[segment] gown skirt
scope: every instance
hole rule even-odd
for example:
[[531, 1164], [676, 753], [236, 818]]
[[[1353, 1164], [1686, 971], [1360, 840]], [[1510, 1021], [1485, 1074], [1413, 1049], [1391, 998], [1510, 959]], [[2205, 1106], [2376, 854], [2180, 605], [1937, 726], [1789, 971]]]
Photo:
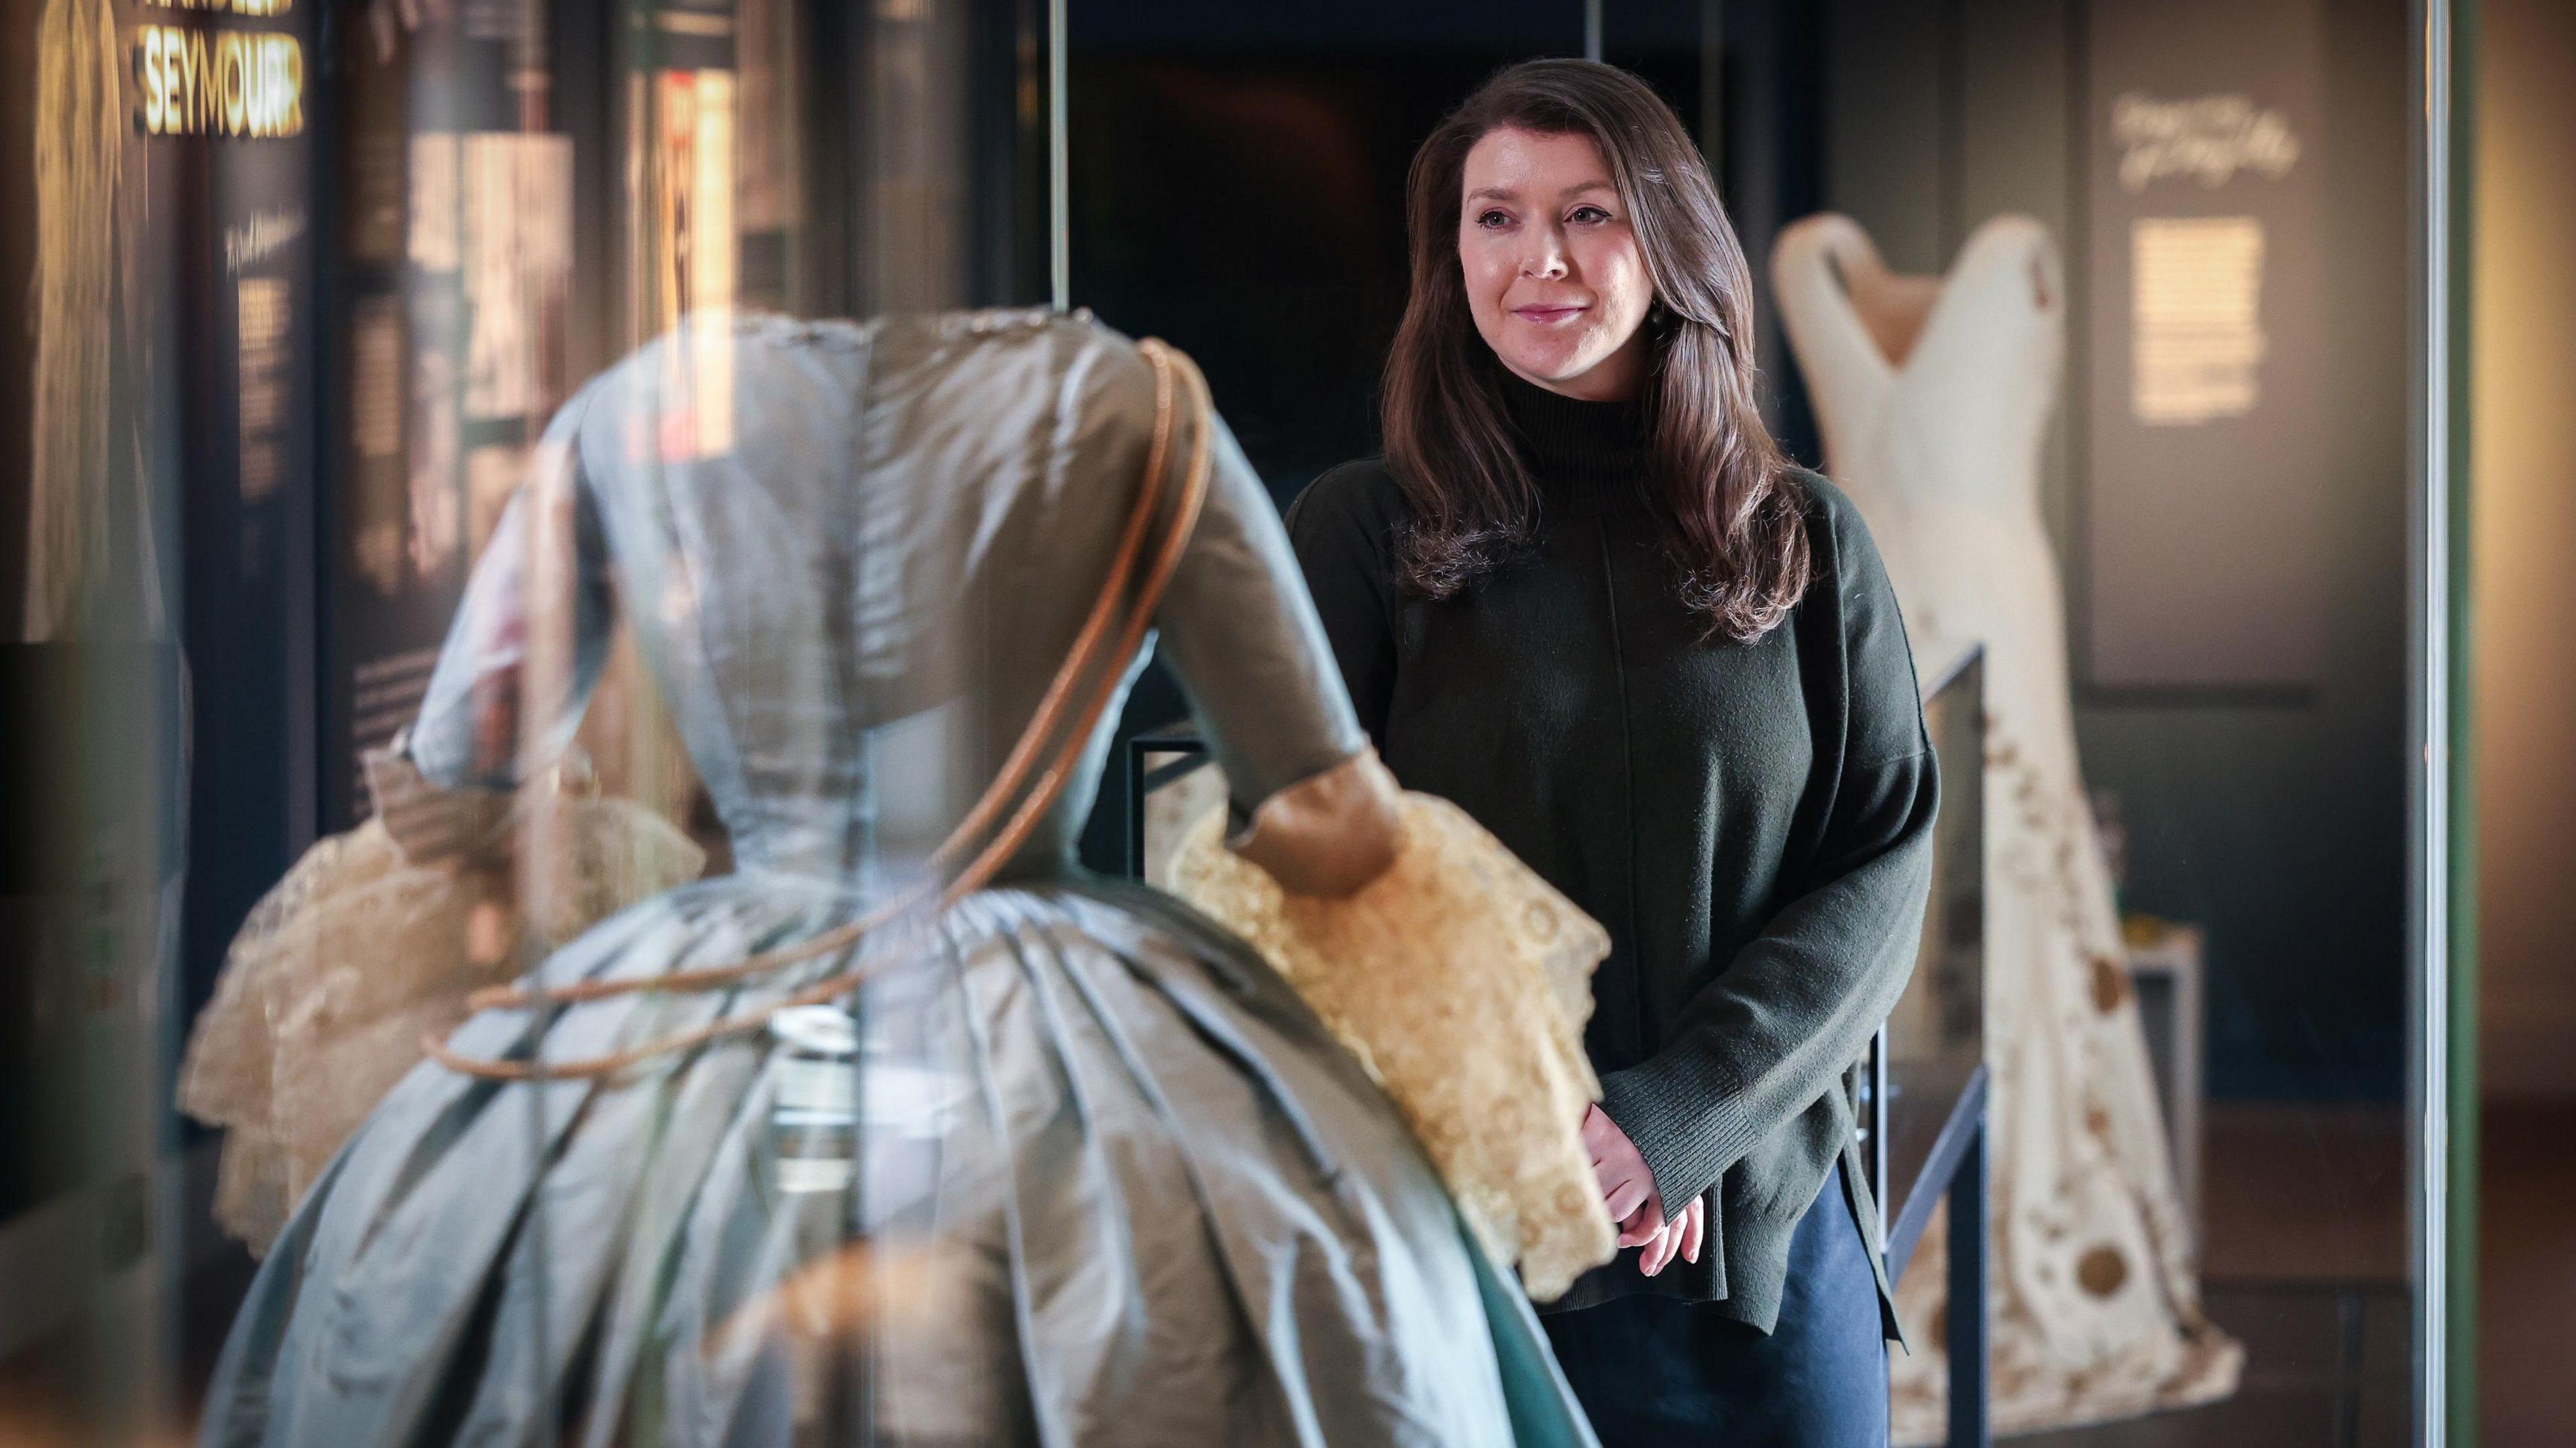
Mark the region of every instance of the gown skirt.
[[[987, 888], [918, 930], [872, 936], [882, 966], [856, 998], [856, 1061], [838, 1095], [857, 1124], [837, 1179], [812, 1160], [816, 1059], [766, 1029], [667, 1054], [609, 1078], [491, 1082], [426, 1061], [399, 1082], [317, 1182], [264, 1263], [218, 1367], [200, 1440], [209, 1448], [433, 1443], [732, 1444], [766, 1443], [1239, 1445], [1589, 1443], [1526, 1301], [1469, 1241], [1431, 1166], [1385, 1098], [1267, 963], [1177, 902], [1127, 883], [1066, 874]], [[694, 883], [627, 908], [553, 955], [537, 974], [550, 987], [719, 965], [832, 930], [868, 903], [842, 881], [755, 872]], [[845, 952], [722, 991], [620, 994], [571, 1005], [483, 1010], [450, 1037], [453, 1050], [486, 1058], [577, 1060], [758, 1008], [852, 963]]]

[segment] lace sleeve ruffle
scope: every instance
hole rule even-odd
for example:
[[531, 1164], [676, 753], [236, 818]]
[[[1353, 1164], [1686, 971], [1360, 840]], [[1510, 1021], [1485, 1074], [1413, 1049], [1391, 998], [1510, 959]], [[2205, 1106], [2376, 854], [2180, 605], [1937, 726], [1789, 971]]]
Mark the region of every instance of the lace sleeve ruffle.
[[1533, 1298], [1559, 1297], [1581, 1272], [1612, 1257], [1616, 1239], [1579, 1137], [1580, 1120], [1600, 1090], [1581, 1043], [1591, 1008], [1590, 977], [1610, 945], [1605, 930], [1532, 872], [1458, 807], [1429, 795], [1407, 794], [1400, 800], [1403, 840], [1392, 866], [1357, 893], [1338, 899], [1288, 895], [1267, 873], [1225, 847], [1223, 814], [1210, 812], [1182, 840], [1168, 868], [1173, 891], [1259, 949], [1386, 1089], [1446, 1181], [1472, 1230], [1497, 1262], [1516, 1262]]
[[560, 943], [622, 907], [698, 876], [705, 853], [675, 826], [634, 802], [562, 793], [547, 782], [499, 800], [498, 831], [539, 865], [523, 869], [494, 849], [460, 851], [435, 860], [408, 854], [378, 815], [352, 831], [317, 842], [253, 910], [231, 944], [212, 1000], [197, 1019], [180, 1074], [178, 1105], [192, 1116], [227, 1129], [214, 1214], [224, 1227], [263, 1255], [311, 1183], [386, 1091], [421, 1059], [423, 1036], [447, 1033], [464, 1019], [470, 992], [517, 977], [535, 952]]

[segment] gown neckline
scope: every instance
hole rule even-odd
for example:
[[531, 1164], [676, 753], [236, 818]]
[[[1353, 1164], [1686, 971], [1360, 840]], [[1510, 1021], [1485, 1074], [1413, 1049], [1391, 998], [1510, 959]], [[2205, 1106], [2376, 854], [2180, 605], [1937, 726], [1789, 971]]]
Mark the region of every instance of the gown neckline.
[[[1968, 271], [2001, 236], [2036, 225], [2019, 215], [2003, 214], [1981, 223], [1955, 251], [1947, 268], [1938, 273], [1903, 273], [1889, 268], [1866, 230], [1850, 218], [1837, 215], [1819, 254], [1829, 284], [1821, 290], [1857, 330], [1864, 345], [1859, 349], [1886, 383], [1902, 382], [1918, 370], [1922, 359], [1954, 327]], [[1933, 294], [1902, 356], [1891, 356], [1860, 299], [1852, 274], [1856, 269], [1876, 273], [1871, 282], [1883, 286], [1932, 288]], [[2044, 275], [2033, 278], [2040, 294], [2032, 310], [2039, 317], [2052, 316], [2062, 298], [2062, 287], [2053, 287]]]

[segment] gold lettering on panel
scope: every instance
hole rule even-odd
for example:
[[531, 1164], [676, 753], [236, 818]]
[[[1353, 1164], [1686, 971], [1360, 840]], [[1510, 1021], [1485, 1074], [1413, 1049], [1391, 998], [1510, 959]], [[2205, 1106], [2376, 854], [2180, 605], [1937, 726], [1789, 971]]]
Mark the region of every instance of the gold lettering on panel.
[[[137, 28], [133, 49], [136, 126], [147, 135], [209, 135], [237, 138], [272, 138], [299, 135], [305, 126], [301, 107], [303, 66], [300, 44], [292, 35], [252, 31], [208, 31], [148, 23]], [[292, 0], [237, 0], [234, 14], [282, 14]], [[270, 10], [252, 10], [248, 5], [270, 5]]]

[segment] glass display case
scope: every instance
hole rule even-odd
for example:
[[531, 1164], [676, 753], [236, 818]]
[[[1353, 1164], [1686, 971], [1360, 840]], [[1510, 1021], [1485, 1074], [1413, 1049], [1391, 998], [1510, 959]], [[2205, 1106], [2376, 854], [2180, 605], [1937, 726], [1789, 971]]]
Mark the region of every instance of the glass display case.
[[[1751, 262], [1762, 414], [1787, 455], [1853, 496], [1905, 605], [1944, 793], [1922, 951], [1867, 1070], [1868, 1140], [1913, 1355], [1896, 1362], [1898, 1442], [1933, 1441], [1953, 1423], [1950, 1384], [1979, 1385], [1994, 1428], [2062, 1448], [2110, 1443], [2151, 1412], [2162, 1442], [2436, 1443], [2464, 1409], [2457, 1217], [2474, 1139], [2450, 1104], [2474, 1058], [2449, 959], [2459, 937], [2452, 469], [2464, 453], [2451, 303], [2461, 294], [2453, 7], [2441, 0], [2058, 0], [1925, 6], [1878, 0], [1524, 0], [1469, 6], [1132, 0], [0, 0], [0, 67], [23, 102], [0, 128], [0, 275], [24, 277], [25, 323], [0, 335], [0, 676], [9, 825], [0, 937], [0, 1243], [0, 1439], [161, 1442], [187, 1433], [254, 1272], [222, 1129], [179, 1110], [187, 1048], [258, 913], [313, 850], [377, 814], [381, 754], [416, 717], [475, 566], [548, 458], [549, 422], [616, 362], [654, 341], [667, 405], [624, 440], [627, 458], [681, 470], [742, 449], [736, 326], [751, 314], [854, 319], [981, 306], [1074, 308], [1195, 355], [1249, 462], [1281, 507], [1337, 463], [1378, 453], [1384, 360], [1407, 296], [1404, 184], [1415, 145], [1487, 73], [1530, 55], [1592, 56], [1644, 76], [1693, 134]], [[826, 1008], [790, 1023], [796, 1079], [763, 1136], [775, 1187], [862, 1234], [870, 1110], [913, 1122], [950, 1082]], [[567, 788], [649, 813], [709, 879], [735, 870], [732, 846], [630, 629], [610, 640]], [[1223, 801], [1165, 668], [1138, 681], [1081, 857], [1156, 883], [1180, 828]], [[877, 830], [956, 786], [950, 719], [875, 764], [902, 787]], [[787, 1442], [831, 1438], [875, 1369], [805, 1364]], [[883, 1185], [918, 1170], [922, 1139], [886, 1137]], [[1992, 1303], [1991, 1376], [1961, 1313]], [[460, 940], [500, 917], [459, 907]]]

